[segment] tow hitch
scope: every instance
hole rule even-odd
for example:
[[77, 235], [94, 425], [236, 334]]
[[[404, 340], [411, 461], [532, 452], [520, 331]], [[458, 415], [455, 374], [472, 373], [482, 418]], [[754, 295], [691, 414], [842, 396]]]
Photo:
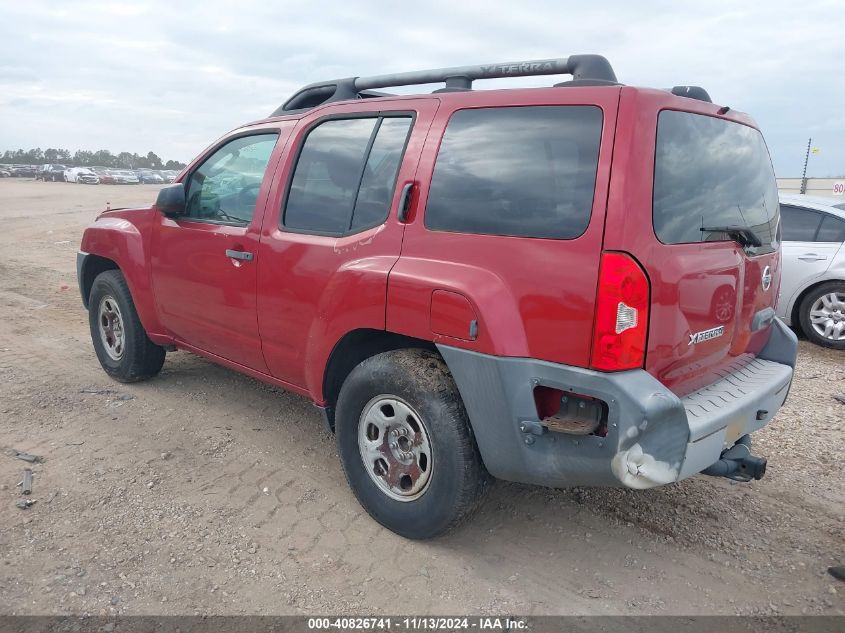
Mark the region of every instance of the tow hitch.
[[727, 477], [732, 480], [746, 482], [752, 480], [759, 480], [765, 475], [767, 463], [766, 458], [752, 455], [751, 450], [751, 440], [750, 435], [746, 434], [739, 439], [734, 446], [722, 452], [720, 459], [715, 463], [702, 472], [707, 475]]

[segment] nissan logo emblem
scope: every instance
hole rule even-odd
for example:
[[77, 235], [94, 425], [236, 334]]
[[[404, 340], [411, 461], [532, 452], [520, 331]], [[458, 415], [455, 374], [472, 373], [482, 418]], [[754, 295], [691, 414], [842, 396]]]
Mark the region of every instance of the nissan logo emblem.
[[762, 287], [764, 291], [768, 291], [771, 285], [772, 280], [772, 276], [770, 266], [766, 266], [763, 271], [762, 278], [761, 283], [762, 281]]

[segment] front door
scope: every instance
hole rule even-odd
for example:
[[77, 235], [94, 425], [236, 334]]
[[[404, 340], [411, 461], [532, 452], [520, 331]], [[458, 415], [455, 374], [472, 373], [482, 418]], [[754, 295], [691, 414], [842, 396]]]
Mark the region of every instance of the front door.
[[279, 151], [274, 152], [280, 135], [277, 129], [261, 129], [248, 134], [241, 134], [224, 142], [196, 167], [184, 181], [187, 202], [185, 215], [174, 218], [161, 216], [153, 227], [151, 274], [158, 313], [163, 326], [180, 342], [261, 372], [267, 372], [258, 335], [256, 311], [256, 259], [259, 235], [270, 178], [266, 177], [268, 164], [278, 160]]

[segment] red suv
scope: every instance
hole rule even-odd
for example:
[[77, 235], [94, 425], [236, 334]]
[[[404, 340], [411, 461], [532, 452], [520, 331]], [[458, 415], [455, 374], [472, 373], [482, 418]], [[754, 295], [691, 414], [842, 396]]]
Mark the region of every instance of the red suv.
[[[108, 375], [125, 382], [150, 378], [161, 369], [167, 350], [183, 349], [314, 400], [333, 432], [349, 483], [364, 508], [380, 523], [409, 538], [438, 535], [468, 514], [492, 477], [551, 486], [592, 485], [650, 488], [703, 472], [744, 481], [764, 475], [766, 460], [751, 454], [749, 435], [769, 422], [788, 396], [796, 354], [796, 336], [774, 317], [781, 265], [778, 197], [773, 171], [762, 135], [748, 116], [712, 103], [702, 88], [647, 89], [620, 85], [604, 57], [584, 54], [567, 58], [344, 79], [305, 86], [267, 119], [240, 127], [208, 147], [149, 208], [104, 211], [84, 232], [77, 272], [97, 357]], [[574, 79], [544, 89], [472, 90], [475, 79], [570, 73]], [[389, 95], [375, 89], [444, 82], [433, 94]]]

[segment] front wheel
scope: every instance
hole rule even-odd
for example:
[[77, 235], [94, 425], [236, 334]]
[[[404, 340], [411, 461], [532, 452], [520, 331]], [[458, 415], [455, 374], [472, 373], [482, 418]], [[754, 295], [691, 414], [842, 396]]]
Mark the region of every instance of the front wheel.
[[346, 477], [359, 502], [374, 519], [389, 529], [405, 537], [417, 539], [431, 538], [449, 530], [472, 512], [486, 488], [490, 478], [481, 460], [466, 412], [454, 382], [441, 358], [433, 352], [416, 348], [383, 353], [365, 360], [352, 371], [341, 388], [336, 411], [336, 441]]
[[125, 279], [120, 270], [109, 270], [98, 275], [94, 281], [89, 297], [89, 323], [93, 343], [99, 362], [108, 375], [121, 382], [136, 382], [150, 378], [159, 372], [165, 359], [165, 349], [150, 341], [140, 321]]
[[809, 292], [802, 301], [799, 308], [799, 320], [802, 328], [808, 339], [817, 344], [836, 349], [845, 350], [845, 281], [832, 281], [821, 284]]

